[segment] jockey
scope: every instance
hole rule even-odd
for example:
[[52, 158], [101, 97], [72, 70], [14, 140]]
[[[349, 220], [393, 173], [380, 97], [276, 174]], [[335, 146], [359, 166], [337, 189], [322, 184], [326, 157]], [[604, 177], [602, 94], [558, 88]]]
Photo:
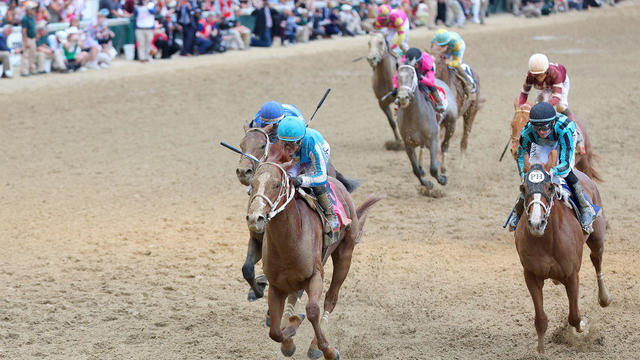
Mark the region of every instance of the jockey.
[[548, 102], [555, 107], [557, 111], [567, 116], [572, 117], [568, 107], [568, 95], [570, 88], [570, 81], [564, 66], [560, 64], [550, 64], [548, 58], [543, 54], [533, 54], [529, 60], [529, 70], [527, 74], [519, 100], [520, 105], [527, 102], [529, 92], [533, 85], [538, 91], [538, 96], [545, 92], [551, 92], [551, 97]]
[[[419, 85], [426, 97], [430, 92], [433, 97], [435, 104], [436, 111], [443, 113], [445, 109], [436, 87], [435, 86], [435, 67], [433, 59], [428, 53], [422, 51], [417, 48], [410, 48], [406, 53], [401, 60], [402, 64], [414, 66], [419, 81]], [[397, 94], [398, 81], [397, 80], [397, 70], [393, 78], [393, 89], [392, 94], [395, 98]]]
[[334, 243], [338, 238], [333, 233], [339, 230], [339, 224], [327, 192], [329, 186], [328, 182], [327, 165], [330, 155], [330, 149], [329, 145], [318, 131], [306, 127], [305, 121], [301, 117], [293, 116], [287, 116], [279, 123], [277, 134], [278, 139], [285, 152], [290, 155], [294, 165], [289, 171], [291, 176], [296, 176], [294, 186], [312, 188], [324, 213], [330, 228], [325, 229], [329, 236], [329, 243], [325, 244], [325, 248]]
[[447, 64], [458, 71], [458, 76], [462, 81], [464, 90], [467, 97], [471, 96], [472, 87], [467, 78], [466, 73], [462, 67], [464, 54], [466, 47], [466, 45], [464, 41], [458, 33], [443, 29], [439, 29], [432, 40], [432, 48], [436, 51], [444, 50], [448, 60]]
[[[377, 30], [384, 28], [388, 28], [389, 30], [386, 36], [387, 43], [391, 44], [391, 50], [396, 52], [398, 47], [403, 52], [409, 50], [408, 41], [408, 36], [410, 25], [405, 12], [400, 9], [393, 9], [393, 11], [389, 5], [385, 4], [378, 7], [378, 15], [374, 24], [374, 28]], [[395, 42], [391, 43], [395, 34], [396, 35]]]
[[[529, 154], [531, 163], [545, 163], [552, 150], [557, 149], [559, 154], [558, 165], [553, 168], [551, 172], [552, 177], [563, 177], [576, 197], [580, 208], [581, 216], [579, 220], [582, 228], [588, 235], [592, 230], [591, 224], [598, 215], [589, 202], [580, 182], [573, 171], [575, 160], [574, 148], [576, 132], [576, 126], [574, 122], [564, 115], [556, 112], [552, 105], [546, 102], [542, 102], [532, 106], [529, 123], [522, 130], [517, 154], [518, 168], [522, 181], [524, 181], [524, 174], [523, 170], [525, 153]], [[513, 214], [509, 221], [510, 230], [514, 232], [524, 207], [524, 199], [520, 195]]]
[[260, 110], [256, 114], [250, 125], [251, 129], [258, 127], [262, 128], [268, 125], [274, 124], [274, 125], [269, 134], [270, 142], [275, 142], [277, 134], [278, 124], [285, 116], [296, 116], [300, 118], [304, 121], [304, 117], [300, 111], [296, 106], [288, 104], [281, 104], [275, 101], [269, 101], [264, 103]]

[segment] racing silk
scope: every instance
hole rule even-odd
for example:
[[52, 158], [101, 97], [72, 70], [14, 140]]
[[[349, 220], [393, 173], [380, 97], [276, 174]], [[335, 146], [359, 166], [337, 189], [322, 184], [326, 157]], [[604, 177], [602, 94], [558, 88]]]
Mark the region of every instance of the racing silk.
[[[452, 58], [448, 63], [448, 65], [455, 67], [461, 64], [462, 58], [465, 48], [465, 44], [462, 38], [457, 32], [449, 31], [451, 38], [449, 42], [446, 46], [447, 47], [446, 51], [446, 55]], [[435, 38], [431, 41], [435, 43]]]
[[397, 32], [396, 41], [392, 44], [392, 48], [400, 46], [404, 40], [406, 35], [405, 30], [405, 24], [407, 21], [407, 15], [402, 10], [398, 9], [391, 10], [389, 25], [382, 25], [381, 16], [378, 16], [374, 24], [374, 29], [378, 30], [384, 27]]
[[[420, 78], [420, 82], [428, 87], [432, 87], [435, 86], [435, 67], [433, 59], [428, 53], [422, 51], [422, 56], [419, 68], [415, 71]], [[393, 78], [393, 85], [394, 89], [398, 87], [397, 76], [397, 70]], [[401, 58], [401, 64], [404, 64], [405, 62], [406, 55]]]
[[558, 163], [552, 170], [552, 176], [556, 176], [565, 177], [571, 170], [575, 151], [573, 137], [576, 130], [576, 126], [574, 122], [564, 115], [558, 113], [556, 122], [553, 129], [550, 132], [547, 138], [539, 138], [538, 134], [533, 128], [530, 122], [521, 130], [520, 142], [517, 153], [518, 170], [522, 179], [524, 176], [524, 159], [525, 153], [530, 154], [531, 147], [534, 143], [539, 145], [546, 146], [557, 147], [559, 156]]
[[[301, 119], [306, 122], [300, 110], [296, 106], [289, 104], [282, 104], [284, 111], [284, 117], [289, 116], [295, 116]], [[258, 111], [255, 116], [252, 122], [250, 127], [253, 128], [259, 127], [261, 128], [270, 124], [263, 122], [260, 118], [260, 111]], [[277, 126], [274, 126], [269, 134], [270, 141], [274, 143], [277, 137]]]
[[531, 90], [532, 86], [539, 90], [551, 89], [552, 96], [549, 102], [551, 105], [555, 106], [562, 100], [563, 84], [565, 81], [567, 76], [565, 67], [560, 64], [551, 63], [549, 66], [545, 79], [541, 82], [537, 81], [535, 75], [528, 71], [520, 98], [520, 104], [524, 104], [527, 100], [530, 89]]
[[323, 146], [326, 142], [321, 134], [317, 131], [308, 127], [306, 133], [301, 141], [301, 145], [299, 149], [292, 157], [294, 166], [298, 163], [303, 167], [303, 175], [299, 175], [303, 179], [302, 187], [314, 187], [326, 184], [328, 180], [327, 170], [328, 154], [323, 150]]

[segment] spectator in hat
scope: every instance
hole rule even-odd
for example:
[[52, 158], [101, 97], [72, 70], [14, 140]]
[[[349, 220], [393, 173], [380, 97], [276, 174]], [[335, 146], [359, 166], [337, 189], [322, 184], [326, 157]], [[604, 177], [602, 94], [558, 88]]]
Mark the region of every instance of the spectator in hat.
[[36, 55], [37, 70], [40, 75], [46, 73], [45, 65], [47, 60], [52, 60], [52, 69], [59, 71], [66, 71], [66, 67], [64, 63], [64, 57], [63, 53], [59, 51], [57, 52], [52, 49], [49, 36], [46, 22], [40, 22], [37, 26]]
[[2, 71], [1, 78], [7, 78], [11, 77], [5, 73], [11, 69], [10, 64], [10, 57], [11, 51], [6, 42], [7, 38], [12, 31], [12, 24], [7, 24], [2, 27], [2, 32], [0, 32], [0, 61], [2, 64]]
[[36, 35], [37, 37], [36, 29], [35, 10], [36, 4], [28, 0], [25, 5], [26, 13], [21, 22], [22, 28], [22, 39], [23, 53], [21, 59], [21, 76], [28, 76], [35, 73], [36, 41]]

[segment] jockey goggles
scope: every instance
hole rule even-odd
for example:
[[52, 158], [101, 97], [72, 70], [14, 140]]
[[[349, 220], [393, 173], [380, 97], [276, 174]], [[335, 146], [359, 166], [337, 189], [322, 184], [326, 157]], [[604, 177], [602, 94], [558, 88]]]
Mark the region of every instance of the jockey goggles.
[[550, 129], [553, 128], [555, 121], [555, 119], [551, 121], [546, 123], [536, 124], [532, 123], [532, 126], [535, 131], [545, 131]]

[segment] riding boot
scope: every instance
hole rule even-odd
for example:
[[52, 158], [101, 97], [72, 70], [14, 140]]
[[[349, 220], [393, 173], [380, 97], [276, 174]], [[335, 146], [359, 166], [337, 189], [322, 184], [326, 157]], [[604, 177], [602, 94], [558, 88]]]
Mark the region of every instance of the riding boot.
[[514, 207], [514, 209], [509, 220], [509, 231], [512, 232], [516, 229], [520, 219], [521, 215], [524, 210], [524, 198], [520, 195]]
[[429, 87], [429, 90], [434, 99], [436, 111], [441, 113], [445, 111], [445, 108], [439, 94], [439, 92], [435, 86], [431, 86], [433, 87]]
[[455, 67], [458, 72], [459, 76], [460, 80], [461, 79], [465, 94], [465, 97], [468, 98], [471, 96], [472, 89], [472, 85], [470, 84], [466, 74], [460, 63], [460, 65], [459, 65]]
[[324, 247], [328, 247], [337, 241], [336, 233], [339, 229], [339, 225], [338, 220], [333, 210], [333, 206], [331, 202], [328, 197], [326, 190], [320, 193], [316, 192], [316, 196], [318, 200], [319, 205], [321, 206], [327, 221], [327, 228], [324, 229], [328, 236], [324, 238], [327, 240], [324, 245]]
[[578, 201], [580, 208], [580, 223], [583, 230], [586, 234], [590, 234], [593, 230], [592, 224], [595, 219], [597, 215], [594, 209], [589, 202], [582, 186], [579, 181], [571, 186], [572, 190]]

